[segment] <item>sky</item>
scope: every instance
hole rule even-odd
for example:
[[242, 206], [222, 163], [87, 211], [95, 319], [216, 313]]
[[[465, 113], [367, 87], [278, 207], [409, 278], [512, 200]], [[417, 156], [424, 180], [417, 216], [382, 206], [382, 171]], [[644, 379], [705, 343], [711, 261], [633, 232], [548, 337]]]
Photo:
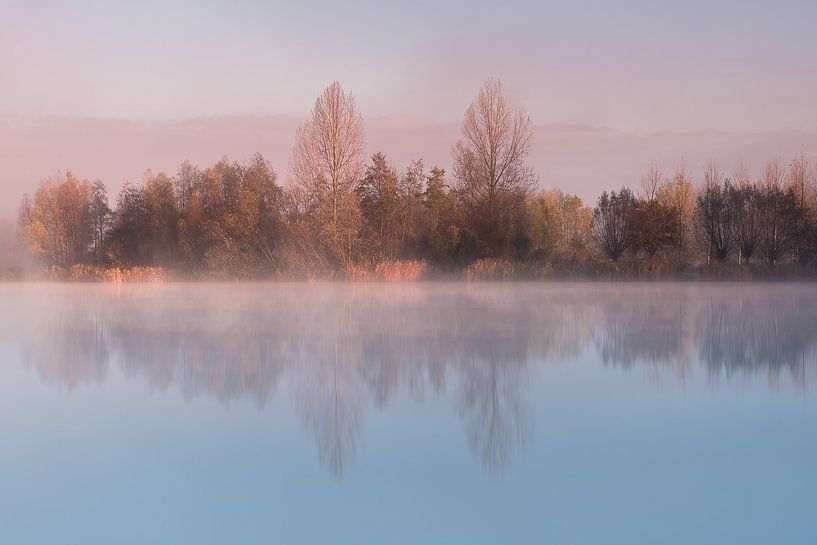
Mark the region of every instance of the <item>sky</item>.
[[537, 128], [530, 160], [545, 187], [558, 186], [592, 200], [603, 188], [637, 184], [638, 173], [656, 159], [669, 170], [682, 160], [694, 171], [709, 158], [719, 159], [728, 171], [738, 159], [753, 164], [802, 151], [817, 159], [817, 1], [627, 1], [612, 2], [436, 1], [183, 2], [146, 0], [141, 2], [0, 0], [0, 166], [0, 215], [13, 213], [20, 195], [57, 170], [71, 169], [80, 177], [103, 180], [115, 191], [125, 179], [138, 181], [145, 169], [174, 171], [184, 159], [210, 164], [225, 154], [243, 160], [258, 150], [268, 156], [284, 182], [294, 130], [327, 84], [336, 79], [355, 96], [367, 126], [367, 152], [385, 151], [399, 168], [418, 156], [446, 167], [463, 112], [487, 78], [500, 78], [511, 101], [529, 111]]

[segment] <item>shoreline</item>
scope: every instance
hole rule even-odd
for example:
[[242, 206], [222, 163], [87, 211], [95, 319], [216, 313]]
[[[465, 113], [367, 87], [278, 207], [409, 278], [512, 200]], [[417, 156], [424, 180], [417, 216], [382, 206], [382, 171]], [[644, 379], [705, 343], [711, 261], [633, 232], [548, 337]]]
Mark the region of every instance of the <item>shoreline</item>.
[[448, 271], [425, 267], [420, 273], [411, 275], [387, 274], [376, 271], [332, 271], [307, 273], [293, 272], [282, 272], [265, 275], [244, 276], [213, 274], [180, 273], [160, 268], [106, 268], [84, 271], [80, 274], [57, 270], [0, 275], [0, 283], [128, 284], [213, 283], [396, 283], [456, 282], [473, 283], [515, 282], [558, 283], [682, 283], [686, 284], [705, 283], [798, 283], [817, 282], [817, 268], [783, 267], [773, 270], [764, 270], [743, 265], [728, 266], [690, 266], [682, 270], [657, 273], [625, 270], [605, 271], [557, 271], [544, 267], [538, 270], [525, 266], [518, 270], [482, 271], [476, 273], [466, 268]]

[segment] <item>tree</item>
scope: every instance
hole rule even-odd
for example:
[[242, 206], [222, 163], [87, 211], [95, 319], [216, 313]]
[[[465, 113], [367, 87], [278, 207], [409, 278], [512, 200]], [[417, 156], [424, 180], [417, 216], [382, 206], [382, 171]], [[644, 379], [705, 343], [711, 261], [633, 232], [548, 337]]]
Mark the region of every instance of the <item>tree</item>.
[[179, 241], [178, 231], [179, 217], [175, 199], [173, 183], [165, 173], [154, 174], [148, 170], [141, 186], [125, 183], [118, 197], [117, 208], [113, 216], [109, 239], [110, 257], [116, 265], [123, 266], [143, 265], [154, 266], [167, 266], [177, 264]]
[[568, 249], [580, 249], [584, 247], [590, 237], [590, 230], [592, 222], [592, 211], [583, 205], [582, 200], [577, 196], [564, 193], [560, 189], [541, 192], [527, 200], [527, 233], [530, 243], [530, 253], [535, 256], [549, 256], [556, 252]]
[[480, 91], [476, 100], [467, 108], [461, 129], [461, 137], [453, 149], [454, 177], [457, 183], [456, 188], [465, 206], [470, 227], [487, 246], [490, 252], [500, 250], [507, 245], [513, 235], [513, 221], [518, 218], [521, 198], [529, 194], [536, 182], [533, 172], [526, 164], [532, 136], [532, 120], [522, 109], [512, 109], [505, 99], [500, 81], [489, 81]]
[[284, 228], [281, 212], [282, 190], [277, 184], [277, 174], [260, 154], [256, 154], [248, 163], [242, 164], [224, 159], [204, 172], [204, 176], [212, 193], [211, 199], [217, 199], [219, 205], [205, 203], [205, 208], [211, 211], [202, 224], [203, 233], [196, 238], [204, 242], [204, 263], [208, 269], [246, 276], [270, 271], [277, 267], [277, 250]]
[[608, 194], [605, 190], [599, 198], [597, 205], [593, 213], [593, 238], [597, 248], [613, 261], [617, 261], [632, 242], [631, 217], [631, 211], [636, 205], [636, 200], [631, 191], [625, 187], [617, 193], [614, 191]]
[[363, 218], [365, 235], [370, 242], [370, 246], [376, 254], [392, 259], [396, 257], [399, 250], [401, 226], [403, 218], [398, 187], [398, 174], [382, 153], [379, 152], [372, 156], [372, 163], [367, 167], [365, 175], [355, 189]]
[[738, 249], [739, 263], [744, 260], [749, 261], [752, 257], [757, 247], [759, 238], [759, 203], [757, 187], [750, 180], [749, 173], [744, 164], [739, 164], [735, 174], [735, 185], [731, 188], [729, 196], [730, 206], [734, 213], [736, 245]]
[[352, 190], [363, 169], [362, 155], [364, 143], [362, 119], [352, 95], [344, 92], [339, 83], [335, 81], [319, 96], [309, 118], [298, 129], [290, 165], [292, 182], [293, 216], [298, 223], [306, 229], [304, 233], [314, 240], [306, 246], [321, 248], [328, 258], [348, 267], [352, 261], [361, 224], [360, 209]]
[[419, 159], [411, 163], [399, 180], [398, 191], [401, 204], [400, 209], [401, 214], [400, 229], [400, 246], [403, 252], [412, 255], [419, 252], [419, 239], [422, 222], [423, 206], [423, 195], [426, 175], [423, 160]]
[[662, 186], [660, 169], [654, 163], [641, 179], [642, 197], [630, 211], [630, 221], [632, 233], [632, 243], [634, 248], [643, 251], [648, 258], [652, 259], [658, 251], [672, 244], [676, 233], [676, 222], [673, 217], [674, 211], [672, 207], [665, 204], [659, 198]]
[[235, 220], [236, 228], [235, 235], [243, 250], [242, 255], [248, 255], [265, 267], [277, 266], [277, 247], [283, 235], [284, 223], [281, 211], [283, 192], [277, 182], [277, 175], [270, 165], [260, 154], [256, 154], [248, 165], [242, 169], [242, 182]]
[[145, 253], [145, 228], [147, 213], [147, 208], [141, 190], [131, 183], [125, 183], [119, 193], [108, 242], [110, 258], [115, 266], [128, 266], [136, 264], [144, 264], [146, 260]]
[[676, 222], [673, 209], [657, 200], [640, 200], [630, 210], [629, 220], [632, 239], [632, 248], [643, 251], [647, 258], [652, 259], [660, 251], [667, 247], [671, 247], [674, 242]]
[[689, 248], [695, 207], [695, 201], [691, 178], [683, 163], [675, 172], [671, 181], [664, 184], [659, 191], [658, 199], [662, 204], [670, 209], [673, 225], [673, 245], [676, 251], [676, 259], [681, 262]]
[[104, 258], [103, 251], [104, 244], [110, 227], [112, 212], [110, 208], [106, 189], [104, 185], [101, 181], [97, 180], [92, 184], [89, 199], [89, 218], [91, 234], [92, 252], [95, 264], [100, 264]]
[[814, 216], [814, 188], [812, 184], [811, 173], [807, 158], [804, 152], [797, 154], [791, 163], [786, 181], [785, 188], [792, 205], [791, 216], [791, 244], [794, 261], [800, 264], [804, 264], [810, 259], [811, 255], [809, 240], [809, 228]]
[[560, 195], [558, 190], [542, 191], [526, 200], [526, 211], [527, 227], [526, 232], [529, 242], [529, 251], [532, 256], [539, 257], [546, 257], [551, 255], [559, 249], [562, 244]]
[[790, 246], [791, 238], [787, 229], [791, 216], [791, 211], [793, 207], [792, 194], [784, 191], [782, 186], [783, 180], [783, 172], [777, 160], [767, 163], [764, 173], [759, 201], [760, 235], [760, 240], [767, 263], [774, 268]]
[[70, 172], [66, 172], [64, 178], [59, 176], [43, 181], [33, 199], [25, 195], [19, 209], [18, 220], [26, 245], [33, 254], [42, 256], [50, 265], [64, 267], [79, 263], [86, 259], [93, 242], [91, 215], [91, 196], [94, 190], [93, 185], [87, 181], [80, 181]]
[[719, 261], [724, 261], [734, 249], [735, 243], [734, 214], [730, 205], [729, 196], [732, 187], [728, 180], [724, 180], [723, 175], [714, 162], [710, 162], [705, 166], [704, 177], [704, 185], [696, 200], [696, 224], [699, 242], [709, 262], [714, 255]]
[[648, 202], [656, 201], [658, 198], [660, 190], [662, 186], [662, 172], [656, 163], [653, 163], [642, 177], [641, 184], [641, 199]]
[[178, 235], [178, 215], [172, 182], [169, 176], [162, 172], [154, 175], [148, 171], [141, 191], [146, 213], [144, 229], [145, 239], [144, 256], [145, 264], [165, 266], [177, 261]]
[[435, 165], [430, 172], [427, 179], [425, 191], [423, 195], [424, 199], [424, 203], [427, 210], [427, 229], [431, 232], [437, 232], [444, 217], [448, 210], [447, 187], [445, 180], [445, 170]]
[[362, 118], [357, 109], [354, 97], [344, 91], [338, 82], [332, 82], [317, 99], [309, 119], [302, 124], [297, 131], [291, 163], [292, 180], [312, 208], [329, 208], [332, 225], [338, 225], [338, 214], [342, 201], [360, 175], [364, 142]]

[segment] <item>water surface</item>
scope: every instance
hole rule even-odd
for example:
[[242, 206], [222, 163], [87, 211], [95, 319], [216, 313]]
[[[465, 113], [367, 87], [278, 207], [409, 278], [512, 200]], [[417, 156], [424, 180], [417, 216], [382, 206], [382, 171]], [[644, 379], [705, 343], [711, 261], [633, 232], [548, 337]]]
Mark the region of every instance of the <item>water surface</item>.
[[272, 543], [291, 544], [563, 544], [816, 543], [817, 534], [817, 287], [806, 284], [320, 284], [0, 285], [0, 542], [19, 544]]

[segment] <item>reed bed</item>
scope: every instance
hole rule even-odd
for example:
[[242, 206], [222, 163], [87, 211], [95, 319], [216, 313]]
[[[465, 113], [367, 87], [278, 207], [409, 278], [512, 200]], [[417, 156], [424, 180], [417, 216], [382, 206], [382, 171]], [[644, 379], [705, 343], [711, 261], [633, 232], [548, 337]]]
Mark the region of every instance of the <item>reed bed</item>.
[[347, 279], [354, 281], [384, 281], [388, 282], [415, 281], [424, 278], [428, 270], [428, 266], [425, 260], [387, 260], [377, 264], [374, 268], [356, 265], [351, 266], [347, 270]]
[[166, 270], [160, 267], [145, 267], [139, 266], [127, 268], [105, 267], [86, 265], [74, 265], [67, 269], [52, 267], [49, 273], [49, 279], [59, 281], [82, 282], [129, 283], [155, 283], [168, 281], [170, 277]]

